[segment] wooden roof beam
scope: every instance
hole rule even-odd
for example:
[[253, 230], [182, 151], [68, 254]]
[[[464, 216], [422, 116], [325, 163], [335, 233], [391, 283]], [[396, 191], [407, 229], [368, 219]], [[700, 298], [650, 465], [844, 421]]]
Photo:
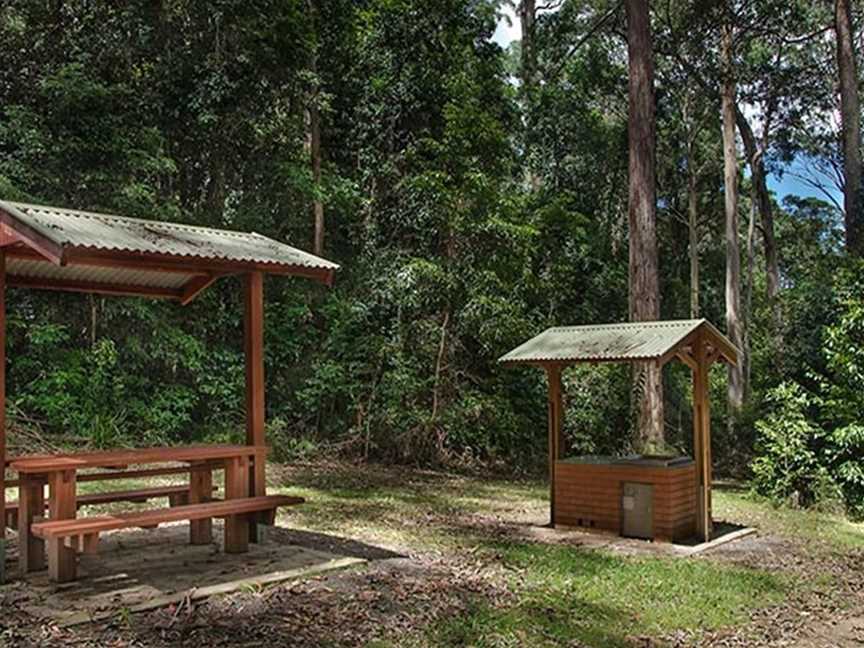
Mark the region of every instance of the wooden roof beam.
[[705, 338], [702, 338], [715, 349], [717, 353], [715, 360], [721, 357], [731, 364], [738, 365], [739, 350], [733, 345], [709, 322], [705, 321], [703, 324]]
[[11, 287], [22, 288], [100, 294], [118, 296], [131, 296], [175, 300], [180, 301], [183, 297], [183, 291], [179, 289], [160, 287], [142, 286], [84, 281], [66, 280], [35, 277], [26, 277], [8, 274], [7, 285]]
[[180, 299], [181, 305], [187, 305], [192, 302], [195, 298], [219, 279], [221, 277], [226, 275], [222, 274], [214, 274], [197, 276], [187, 282], [182, 289], [182, 295]]
[[63, 245], [52, 239], [44, 233], [22, 222], [4, 208], [0, 208], [0, 222], [15, 233], [24, 244], [36, 251], [45, 259], [56, 265], [66, 265], [66, 251]]

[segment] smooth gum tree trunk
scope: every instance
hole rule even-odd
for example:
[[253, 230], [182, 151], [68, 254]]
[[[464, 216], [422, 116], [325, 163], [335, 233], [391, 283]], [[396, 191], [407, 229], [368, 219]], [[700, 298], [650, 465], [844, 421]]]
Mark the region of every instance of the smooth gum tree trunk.
[[862, 169], [860, 119], [860, 106], [858, 92], [858, 81], [853, 43], [854, 36], [851, 21], [849, 0], [835, 0], [835, 24], [840, 95], [844, 178], [844, 203], [847, 251], [858, 257], [864, 255], [864, 215], [862, 211]]
[[[733, 43], [732, 26], [728, 24], [723, 27], [721, 46], [721, 57], [723, 68], [723, 76], [721, 93], [723, 150], [724, 156], [724, 187], [726, 262], [725, 298], [727, 334], [731, 342], [743, 353], [743, 329], [741, 319], [741, 263], [740, 254], [737, 175], [738, 169], [736, 146], [735, 111], [736, 90], [733, 66]], [[731, 414], [741, 410], [745, 390], [743, 367], [746, 363], [741, 361], [736, 365], [728, 365], [728, 398]]]

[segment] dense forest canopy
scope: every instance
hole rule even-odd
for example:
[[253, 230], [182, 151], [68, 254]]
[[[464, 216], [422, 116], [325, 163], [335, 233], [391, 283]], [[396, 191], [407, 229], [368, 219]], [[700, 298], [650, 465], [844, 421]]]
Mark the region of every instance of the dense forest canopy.
[[[266, 334], [269, 434], [280, 457], [341, 454], [394, 461], [497, 464], [529, 471], [544, 462], [546, 395], [542, 372], [500, 368], [497, 357], [551, 324], [624, 321], [629, 318], [628, 129], [628, 8], [612, 0], [557, 0], [544, 4], [495, 0], [233, 0], [130, 3], [9, 0], [0, 8], [0, 197], [259, 232], [324, 255], [343, 266], [333, 290], [295, 280], [267, 280]], [[648, 20], [657, 137], [654, 157], [658, 306], [660, 318], [706, 317], [723, 328], [738, 327], [745, 361], [730, 393], [722, 368], [713, 375], [714, 458], [727, 473], [751, 473], [770, 494], [863, 506], [864, 285], [861, 272], [859, 44], [857, 7], [825, 2], [671, 2], [651, 4]], [[226, 278], [186, 308], [156, 302], [12, 290], [9, 299], [9, 396], [13, 425], [55, 438], [104, 446], [233, 438], [241, 433], [243, 410], [242, 306], [239, 282]], [[571, 452], [624, 452], [636, 447], [639, 384], [627, 368], [602, 366], [567, 371], [565, 434]], [[690, 373], [673, 366], [663, 373], [662, 443], [684, 453], [691, 447]], [[771, 195], [766, 178], [789, 173], [793, 161], [826, 198]], [[504, 11], [514, 9], [523, 37], [504, 50], [491, 39]], [[741, 304], [731, 321], [728, 305], [733, 292]], [[730, 282], [730, 258], [741, 264]]]

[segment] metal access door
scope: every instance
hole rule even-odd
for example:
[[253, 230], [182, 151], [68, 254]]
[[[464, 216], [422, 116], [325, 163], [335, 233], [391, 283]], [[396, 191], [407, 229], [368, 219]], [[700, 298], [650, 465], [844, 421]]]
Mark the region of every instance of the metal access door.
[[648, 539], [653, 539], [653, 485], [633, 482], [623, 482], [621, 508], [622, 515], [621, 535], [629, 537]]

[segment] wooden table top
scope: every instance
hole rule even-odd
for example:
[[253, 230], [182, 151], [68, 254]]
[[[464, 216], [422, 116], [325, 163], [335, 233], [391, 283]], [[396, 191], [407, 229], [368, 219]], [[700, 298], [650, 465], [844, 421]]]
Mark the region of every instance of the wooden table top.
[[142, 464], [201, 461], [227, 459], [265, 454], [270, 450], [265, 446], [229, 445], [196, 445], [194, 446], [162, 447], [135, 449], [124, 449], [98, 452], [76, 453], [64, 453], [49, 456], [45, 455], [19, 458], [11, 462], [12, 469], [20, 473], [43, 473], [69, 469], [104, 468]]

